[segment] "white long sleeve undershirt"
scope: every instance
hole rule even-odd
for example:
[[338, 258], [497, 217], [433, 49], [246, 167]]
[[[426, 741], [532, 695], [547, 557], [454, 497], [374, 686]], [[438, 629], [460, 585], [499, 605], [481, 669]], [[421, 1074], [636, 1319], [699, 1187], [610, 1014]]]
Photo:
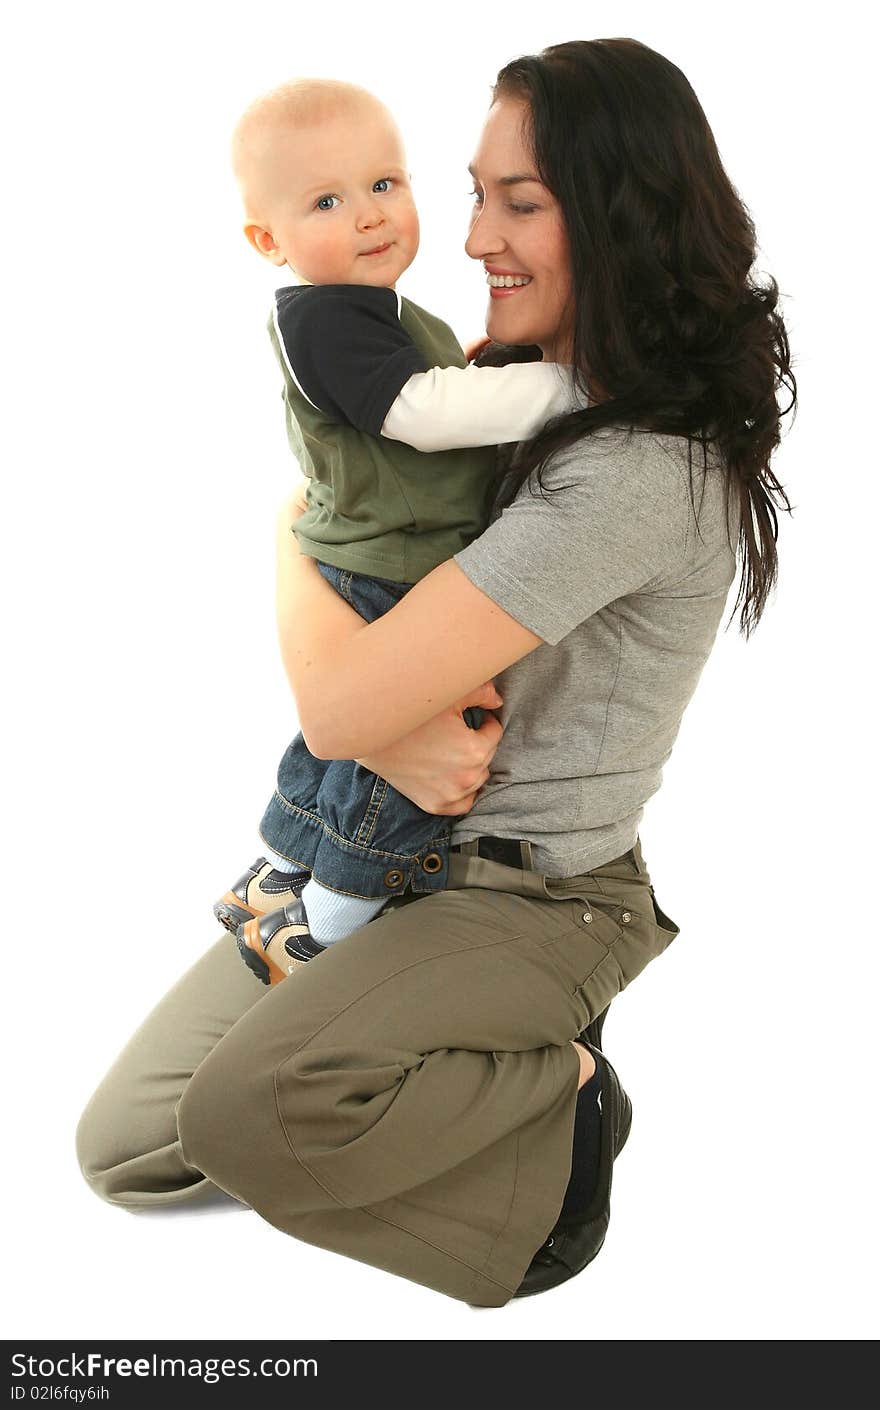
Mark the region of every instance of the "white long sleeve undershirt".
[[512, 364], [502, 367], [435, 368], [413, 375], [403, 387], [384, 420], [380, 434], [426, 452], [508, 443], [531, 438], [551, 417], [586, 407], [589, 401], [572, 387], [571, 368], [563, 364], [537, 362]]

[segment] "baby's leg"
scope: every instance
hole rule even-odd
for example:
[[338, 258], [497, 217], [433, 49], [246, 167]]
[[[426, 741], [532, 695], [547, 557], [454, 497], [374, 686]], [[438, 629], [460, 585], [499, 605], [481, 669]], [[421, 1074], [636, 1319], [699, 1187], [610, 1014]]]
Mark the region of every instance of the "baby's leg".
[[[325, 949], [361, 928], [379, 914], [390, 898], [411, 890], [422, 893], [444, 887], [451, 822], [425, 813], [386, 782], [351, 760], [316, 761], [299, 735], [288, 748], [279, 766], [276, 790], [259, 827], [267, 866], [283, 886], [285, 870], [307, 866], [312, 874], [296, 898], [239, 926], [238, 936], [242, 957], [264, 983], [277, 983]], [[393, 608], [412, 585], [362, 575], [319, 562], [320, 573], [365, 621], [372, 622]], [[477, 729], [482, 720], [470, 718], [467, 723]]]

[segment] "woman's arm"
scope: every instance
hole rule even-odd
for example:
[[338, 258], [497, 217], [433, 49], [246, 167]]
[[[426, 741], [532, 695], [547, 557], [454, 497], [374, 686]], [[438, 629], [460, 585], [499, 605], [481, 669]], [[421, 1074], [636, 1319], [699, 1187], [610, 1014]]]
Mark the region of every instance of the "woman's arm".
[[373, 754], [397, 742], [543, 643], [543, 639], [524, 627], [472, 583], [451, 559], [420, 580], [387, 614], [367, 624], [322, 577], [314, 560], [300, 553], [291, 525], [303, 510], [293, 500], [284, 506], [278, 520], [277, 617], [282, 658], [295, 699], [300, 726], [309, 750], [320, 759], [354, 759]]

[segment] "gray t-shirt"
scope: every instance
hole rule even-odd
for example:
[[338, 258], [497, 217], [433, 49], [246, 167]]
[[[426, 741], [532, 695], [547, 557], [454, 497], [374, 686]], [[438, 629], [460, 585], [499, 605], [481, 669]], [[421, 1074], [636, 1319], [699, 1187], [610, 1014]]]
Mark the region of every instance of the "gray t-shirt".
[[724, 472], [718, 453], [710, 450], [706, 475], [699, 444], [692, 451], [695, 514], [690, 502], [687, 438], [609, 427], [596, 432], [553, 460], [543, 475], [548, 501], [523, 484], [511, 506], [494, 513], [485, 532], [453, 557], [473, 583], [546, 643], [495, 678], [505, 701], [499, 718], [506, 727], [487, 780], [470, 813], [452, 825], [453, 841], [462, 842], [483, 835], [529, 839], [535, 868], [552, 877], [576, 875], [609, 861], [633, 846], [646, 800], [660, 787], [662, 770], [717, 633], [735, 570], [739, 514], [737, 493], [731, 490], [729, 524], [724, 511]]

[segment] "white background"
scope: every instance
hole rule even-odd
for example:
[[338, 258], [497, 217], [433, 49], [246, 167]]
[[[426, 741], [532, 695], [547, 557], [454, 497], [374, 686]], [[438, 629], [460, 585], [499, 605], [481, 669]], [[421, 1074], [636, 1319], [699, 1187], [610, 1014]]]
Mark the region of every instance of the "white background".
[[[6, 1155], [3, 1164], [8, 1336], [418, 1339], [853, 1339], [871, 1336], [876, 960], [870, 653], [876, 557], [875, 223], [868, 219], [875, 47], [850, 4], [824, 11], [784, 5], [578, 4], [309, 7], [267, 0], [261, 7], [199, 3], [19, 7], [3, 45], [5, 345], [4, 688]], [[227, 137], [240, 111], [257, 93], [298, 72], [345, 77], [372, 87], [395, 109], [407, 137], [423, 224], [423, 248], [402, 289], [471, 338], [483, 328], [484, 280], [463, 253], [470, 159], [496, 70], [511, 57], [560, 40], [623, 35], [643, 40], [683, 68], [705, 108], [729, 175], [757, 220], [761, 270], [780, 280], [802, 410], [774, 463], [798, 510], [781, 524], [781, 587], [752, 643], [721, 633], [641, 833], [660, 901], [683, 928], [677, 943], [614, 1005], [606, 1045], [635, 1102], [633, 1137], [616, 1170], [611, 1234], [597, 1263], [562, 1290], [488, 1313], [286, 1237], [246, 1210], [135, 1216], [98, 1202], [79, 1178], [72, 1145], [77, 1116], [102, 1074], [148, 1008], [217, 935], [210, 905], [258, 851], [256, 830], [280, 750], [297, 726], [276, 651], [273, 600], [273, 515], [295, 472], [284, 438], [278, 376], [264, 327], [276, 275], [246, 247], [227, 163]]]

